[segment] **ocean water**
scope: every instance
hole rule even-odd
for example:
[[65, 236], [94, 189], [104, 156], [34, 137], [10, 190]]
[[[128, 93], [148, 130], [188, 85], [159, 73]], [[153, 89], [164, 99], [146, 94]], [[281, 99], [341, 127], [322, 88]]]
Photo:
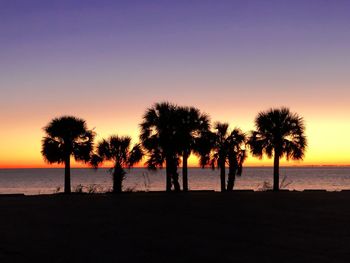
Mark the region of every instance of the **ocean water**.
[[[47, 194], [63, 191], [64, 169], [0, 169], [0, 194], [23, 193], [28, 195]], [[284, 179], [283, 188], [291, 190], [318, 189], [324, 189], [330, 191], [336, 191], [350, 189], [350, 167], [282, 167], [280, 173], [281, 181]], [[78, 191], [80, 187], [84, 192], [92, 191], [101, 192], [111, 190], [112, 180], [108, 169], [72, 169], [72, 191]], [[128, 171], [124, 184], [124, 190], [133, 191], [156, 191], [165, 189], [165, 169], [154, 172], [141, 168], [136, 168]], [[265, 189], [272, 185], [272, 167], [246, 167], [242, 176], [237, 178], [235, 186], [236, 189], [245, 189], [260, 190]], [[189, 185], [191, 190], [220, 190], [219, 170], [194, 168], [189, 168]], [[179, 169], [180, 175], [180, 184], [181, 182], [181, 169]]]

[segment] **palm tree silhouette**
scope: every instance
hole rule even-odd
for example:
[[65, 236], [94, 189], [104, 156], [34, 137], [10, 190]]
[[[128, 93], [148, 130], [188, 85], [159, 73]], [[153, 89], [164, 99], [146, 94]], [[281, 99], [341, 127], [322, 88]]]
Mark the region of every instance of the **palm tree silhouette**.
[[[217, 166], [220, 170], [220, 179], [221, 191], [229, 190], [229, 191], [233, 190], [236, 175], [241, 176], [243, 163], [246, 157], [245, 151], [244, 149], [246, 138], [245, 134], [241, 130], [237, 128], [230, 132], [229, 131], [229, 125], [226, 123], [222, 123], [218, 122], [215, 126], [216, 133], [213, 133], [214, 138], [212, 140], [213, 143], [212, 148], [213, 152], [210, 162], [210, 164], [213, 170]], [[227, 162], [229, 165], [229, 177], [227, 183], [227, 189], [226, 186], [226, 175], [225, 167]]]
[[149, 169], [155, 169], [158, 167], [163, 167], [164, 161], [166, 165], [166, 191], [171, 191], [173, 184], [175, 191], [180, 191], [180, 186], [178, 180], [178, 174], [177, 169], [179, 162], [179, 156], [181, 153], [180, 145], [179, 126], [180, 121], [178, 112], [178, 108], [176, 105], [166, 102], [160, 102], [162, 103], [157, 103], [152, 107], [147, 109], [143, 117], [143, 121], [140, 125], [141, 129], [140, 138], [143, 147], [148, 153], [148, 160], [145, 162]]
[[183, 191], [188, 191], [188, 159], [191, 153], [196, 147], [195, 145], [197, 140], [202, 136], [202, 134], [208, 131], [210, 126], [209, 123], [209, 119], [208, 115], [201, 113], [199, 109], [192, 107], [179, 107], [177, 110], [179, 115], [180, 121], [179, 134], [180, 138], [179, 142], [182, 153], [182, 159], [183, 181]]
[[65, 193], [71, 193], [70, 170], [70, 159], [72, 155], [76, 161], [88, 162], [90, 160], [90, 156], [93, 149], [94, 132], [92, 130], [88, 130], [85, 120], [70, 116], [63, 116], [58, 118], [54, 118], [44, 129], [46, 135], [42, 141], [42, 150], [41, 152], [45, 160], [49, 163], [64, 163], [65, 167], [64, 190]]
[[259, 113], [255, 120], [255, 126], [256, 130], [252, 132], [248, 142], [252, 155], [261, 158], [265, 153], [269, 159], [270, 158], [274, 157], [274, 164], [273, 173], [274, 177], [273, 184], [273, 191], [279, 191], [279, 161], [284, 155], [288, 161], [289, 159], [298, 160], [302, 160], [307, 146], [306, 136], [304, 135], [305, 131], [305, 127], [303, 119], [298, 114], [290, 112], [289, 108], [283, 107], [279, 109], [272, 109]]
[[126, 174], [125, 169], [133, 167], [136, 163], [140, 162], [143, 156], [143, 153], [139, 144], [134, 145], [130, 151], [131, 138], [127, 136], [123, 137], [115, 136], [110, 136], [107, 140], [103, 139], [97, 146], [97, 153], [93, 155], [92, 154], [91, 163], [92, 166], [97, 169], [99, 165], [106, 161], [113, 161], [113, 167], [111, 170], [113, 181], [113, 193], [122, 193], [122, 183], [124, 179]]
[[236, 176], [241, 176], [243, 169], [243, 164], [247, 156], [246, 155], [245, 145], [247, 140], [246, 135], [239, 129], [237, 128], [232, 131], [227, 139], [228, 147], [227, 158], [229, 166], [228, 178], [227, 183], [227, 191], [232, 191], [234, 187]]

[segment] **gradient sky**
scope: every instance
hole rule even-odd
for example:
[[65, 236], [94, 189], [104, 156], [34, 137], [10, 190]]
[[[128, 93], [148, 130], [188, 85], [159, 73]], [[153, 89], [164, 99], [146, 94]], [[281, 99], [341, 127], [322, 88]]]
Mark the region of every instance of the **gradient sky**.
[[[85, 118], [90, 128], [95, 128], [99, 138], [113, 134], [130, 135], [137, 140], [142, 113], [155, 102], [166, 100], [183, 105], [193, 105], [210, 114], [213, 121], [226, 121], [247, 131], [251, 130], [257, 112], [273, 107], [287, 106], [305, 118], [309, 147], [304, 162], [290, 162], [291, 165], [350, 165], [350, 1], [310, 0], [272, 1], [176, 0], [148, 1], [60, 0], [0, 0], [0, 167], [46, 167], [40, 153], [40, 145], [43, 134], [42, 128], [54, 117], [67, 114]], [[246, 165], [270, 165], [272, 160], [249, 158]]]

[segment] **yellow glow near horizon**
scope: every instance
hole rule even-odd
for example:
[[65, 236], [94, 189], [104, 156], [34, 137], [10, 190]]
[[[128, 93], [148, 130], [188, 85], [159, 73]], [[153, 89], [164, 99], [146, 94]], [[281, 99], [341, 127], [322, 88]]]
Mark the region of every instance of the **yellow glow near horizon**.
[[[309, 146], [303, 161], [291, 161], [281, 160], [281, 165], [350, 165], [350, 140], [347, 140], [350, 129], [350, 122], [343, 120], [344, 116], [339, 116], [330, 114], [321, 118], [310, 116], [306, 113], [306, 132]], [[62, 167], [62, 165], [52, 165], [45, 163], [40, 153], [41, 147], [41, 140], [44, 134], [41, 129], [46, 123], [39, 123], [39, 120], [35, 120], [30, 124], [24, 123], [25, 130], [21, 129], [21, 125], [14, 128], [1, 130], [0, 135], [2, 139], [0, 147], [0, 168], [27, 168]], [[96, 141], [114, 134], [131, 136], [136, 143], [138, 139], [140, 118], [121, 118], [117, 121], [110, 118], [101, 119], [96, 116], [86, 119], [90, 128], [96, 127], [95, 130], [97, 134]], [[243, 131], [248, 131], [253, 129], [253, 121], [248, 122], [248, 115], [243, 118], [233, 121], [223, 114], [230, 123], [232, 128], [239, 124]], [[262, 160], [249, 156], [245, 164], [247, 166], [271, 166], [273, 161], [264, 157]], [[198, 158], [192, 154], [189, 160], [189, 166], [194, 167], [198, 167]], [[85, 167], [86, 165], [73, 162], [72, 167]], [[250, 115], [249, 119], [254, 120]], [[120, 125], [115, 125], [115, 123], [120, 123]], [[10, 123], [11, 126], [15, 124]]]

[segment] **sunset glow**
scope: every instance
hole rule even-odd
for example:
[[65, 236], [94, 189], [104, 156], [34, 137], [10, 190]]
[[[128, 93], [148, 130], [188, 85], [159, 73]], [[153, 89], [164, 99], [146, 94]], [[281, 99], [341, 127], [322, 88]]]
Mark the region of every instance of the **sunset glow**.
[[[132, 136], [134, 142], [138, 142], [139, 126], [146, 108], [159, 101], [168, 101], [182, 105], [192, 105], [209, 114], [213, 123], [217, 121], [229, 122], [232, 128], [237, 126], [246, 132], [252, 131], [255, 116], [260, 111], [275, 107], [286, 106], [304, 118], [309, 145], [304, 161], [282, 161], [281, 165], [350, 165], [350, 58], [349, 3], [338, 4], [327, 1], [290, 1], [289, 5], [274, 1], [274, 8], [260, 0], [253, 5], [244, 5], [244, 1], [222, 1], [215, 5], [213, 1], [175, 1], [171, 4], [163, 4], [161, 0], [152, 4], [147, 1], [136, 1], [132, 6], [126, 1], [109, 2], [98, 6], [91, 3], [78, 7], [68, 1], [61, 1], [51, 7], [45, 0], [32, 5], [17, 5], [7, 1], [0, 9], [1, 24], [0, 61], [0, 168], [47, 167], [58, 167], [44, 162], [40, 152], [44, 126], [54, 117], [67, 114], [84, 118], [97, 134], [97, 141], [112, 134]], [[272, 166], [272, 160], [248, 157], [247, 166]], [[189, 161], [190, 166], [199, 166], [196, 157], [192, 156]], [[85, 165], [73, 164], [78, 168]]]

